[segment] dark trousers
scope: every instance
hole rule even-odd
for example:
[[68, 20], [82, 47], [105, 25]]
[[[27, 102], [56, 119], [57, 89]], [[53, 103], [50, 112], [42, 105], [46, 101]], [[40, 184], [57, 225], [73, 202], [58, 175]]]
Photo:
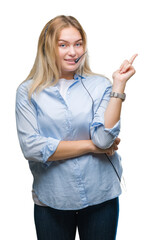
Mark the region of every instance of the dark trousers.
[[37, 236], [37, 240], [75, 240], [76, 230], [77, 226], [80, 240], [115, 240], [116, 238], [117, 225], [118, 221], [119, 209], [119, 202], [118, 197], [114, 199], [110, 200], [100, 204], [92, 206], [79, 210], [58, 210], [48, 207], [44, 207], [36, 205], [34, 207], [34, 214]]

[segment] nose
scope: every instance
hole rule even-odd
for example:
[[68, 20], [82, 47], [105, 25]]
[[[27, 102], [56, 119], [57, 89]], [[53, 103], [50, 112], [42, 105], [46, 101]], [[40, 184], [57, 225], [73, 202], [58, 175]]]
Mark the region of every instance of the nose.
[[68, 54], [71, 56], [75, 56], [76, 54], [75, 48], [72, 46], [71, 47], [70, 45]]

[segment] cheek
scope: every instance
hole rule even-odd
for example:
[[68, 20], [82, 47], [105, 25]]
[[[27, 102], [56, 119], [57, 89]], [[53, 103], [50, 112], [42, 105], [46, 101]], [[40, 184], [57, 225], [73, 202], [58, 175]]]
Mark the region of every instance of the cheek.
[[61, 50], [59, 48], [58, 53], [59, 59], [61, 59], [63, 55]]
[[82, 46], [79, 50], [80, 54], [83, 54], [85, 51], [84, 47]]
[[57, 48], [59, 58], [62, 58], [64, 55], [64, 51], [65, 53], [64, 49], [63, 49], [59, 47], [58, 50]]
[[62, 62], [65, 58], [66, 53], [67, 55], [66, 51], [62, 50], [60, 50], [59, 53], [59, 61], [61, 61]]

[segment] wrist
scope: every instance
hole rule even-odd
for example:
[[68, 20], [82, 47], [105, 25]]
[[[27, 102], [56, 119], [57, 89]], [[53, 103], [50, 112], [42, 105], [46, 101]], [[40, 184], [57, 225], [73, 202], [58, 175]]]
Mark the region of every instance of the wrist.
[[112, 91], [113, 92], [124, 93], [125, 89], [125, 86], [127, 86], [123, 83], [118, 84], [114, 83], [113, 82]]
[[122, 99], [120, 100], [124, 101], [126, 97], [126, 94], [125, 93], [111, 92], [110, 95], [110, 97]]
[[93, 144], [92, 140], [88, 140], [87, 151], [91, 153], [94, 153], [95, 147], [94, 142]]
[[94, 144], [92, 140], [91, 139], [89, 146], [90, 144], [89, 148], [89, 152], [92, 153], [106, 153], [106, 150], [104, 149], [102, 149], [98, 147]]

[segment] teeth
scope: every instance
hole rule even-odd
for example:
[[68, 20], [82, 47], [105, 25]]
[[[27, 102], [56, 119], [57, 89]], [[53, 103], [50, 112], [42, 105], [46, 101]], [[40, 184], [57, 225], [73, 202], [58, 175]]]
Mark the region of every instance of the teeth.
[[74, 62], [74, 60], [73, 60], [67, 60], [65, 61]]

